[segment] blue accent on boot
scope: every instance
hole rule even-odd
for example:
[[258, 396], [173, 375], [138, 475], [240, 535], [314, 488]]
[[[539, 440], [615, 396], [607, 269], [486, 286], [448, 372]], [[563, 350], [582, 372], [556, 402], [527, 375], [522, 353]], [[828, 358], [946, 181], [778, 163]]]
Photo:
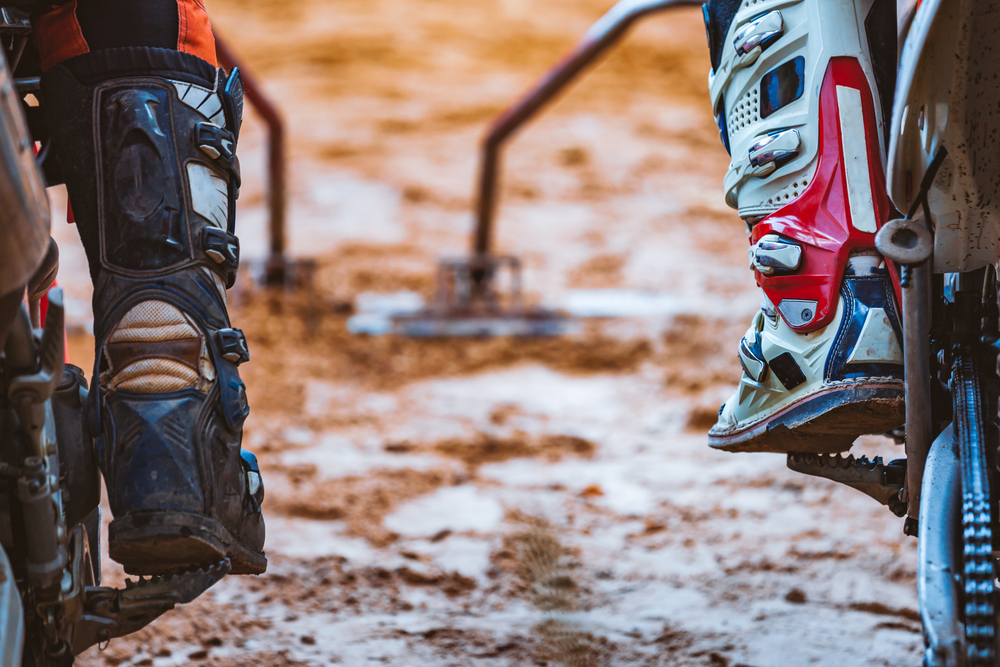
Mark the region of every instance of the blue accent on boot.
[[199, 418], [206, 397], [195, 389], [165, 394], [140, 395], [129, 392], [114, 392], [107, 396], [107, 416], [113, 424], [115, 448], [102, 462], [113, 514], [118, 517], [137, 512], [169, 510], [202, 514], [205, 510], [204, 484], [199, 472], [202, 467], [197, 435]]
[[238, 373], [236, 365], [226, 360], [220, 355], [214, 355], [217, 365], [218, 380], [221, 392], [221, 402], [223, 415], [228, 426], [234, 430], [240, 429], [249, 414], [249, 405], [247, 399], [245, 386]]
[[825, 372], [826, 379], [833, 381], [869, 377], [896, 377], [902, 379], [903, 365], [883, 363], [846, 363], [860, 336], [870, 309], [881, 308], [888, 317], [898, 344], [902, 349], [902, 330], [892, 284], [887, 271], [883, 269], [866, 276], [845, 275], [841, 290], [841, 296], [844, 302], [844, 316], [833, 347], [827, 361]]

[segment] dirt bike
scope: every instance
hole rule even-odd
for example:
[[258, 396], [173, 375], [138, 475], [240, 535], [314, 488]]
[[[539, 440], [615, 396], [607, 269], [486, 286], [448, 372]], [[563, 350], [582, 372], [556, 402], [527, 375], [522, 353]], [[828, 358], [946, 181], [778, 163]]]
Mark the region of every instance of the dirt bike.
[[[74, 657], [90, 647], [139, 630], [176, 605], [192, 601], [230, 571], [228, 559], [207, 568], [128, 583], [124, 590], [100, 586], [100, 481], [95, 442], [88, 425], [87, 382], [81, 370], [64, 362], [64, 313], [61, 289], [53, 286], [58, 267], [58, 249], [49, 235], [49, 211], [41, 169], [51, 177], [52, 165], [37, 106], [28, 107], [24, 98], [39, 88], [38, 54], [32, 51], [28, 17], [12, 8], [0, 9], [0, 147], [0, 345], [0, 667], [42, 667], [72, 665]], [[36, 156], [36, 139], [42, 144]]]

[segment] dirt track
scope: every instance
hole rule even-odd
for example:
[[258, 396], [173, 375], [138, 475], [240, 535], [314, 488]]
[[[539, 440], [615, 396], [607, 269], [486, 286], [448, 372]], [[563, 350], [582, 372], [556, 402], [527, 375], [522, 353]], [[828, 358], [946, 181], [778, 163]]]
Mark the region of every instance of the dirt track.
[[[586, 289], [644, 290], [662, 297], [646, 317], [591, 323], [575, 336], [560, 340], [419, 341], [348, 334], [349, 308], [360, 293], [408, 290], [430, 297], [435, 260], [466, 250], [479, 141], [488, 120], [557, 58], [612, 4], [609, 0], [300, 0], [212, 0], [214, 22], [282, 106], [291, 126], [291, 248], [319, 262], [314, 289], [290, 297], [243, 288], [234, 297], [236, 324], [248, 332], [253, 360], [245, 369], [253, 411], [245, 439], [264, 465], [271, 568], [262, 578], [227, 579], [202, 599], [142, 632], [79, 660], [89, 665], [568, 665], [844, 666], [918, 664], [921, 640], [915, 608], [915, 544], [902, 536], [900, 522], [865, 496], [787, 472], [782, 457], [722, 455], [706, 449], [703, 434], [738, 376], [734, 347], [756, 305], [741, 222], [723, 205], [720, 184], [727, 162], [705, 100], [707, 52], [697, 9], [653, 19], [515, 142], [506, 154], [498, 249], [524, 258], [532, 297], [559, 305]], [[245, 176], [240, 222], [245, 256], [261, 257], [264, 249], [263, 131], [250, 116], [240, 150]], [[87, 364], [85, 273], [69, 227], [60, 225], [77, 363]], [[890, 443], [872, 438], [861, 449], [899, 456]], [[121, 582], [122, 573], [109, 563], [106, 579]]]

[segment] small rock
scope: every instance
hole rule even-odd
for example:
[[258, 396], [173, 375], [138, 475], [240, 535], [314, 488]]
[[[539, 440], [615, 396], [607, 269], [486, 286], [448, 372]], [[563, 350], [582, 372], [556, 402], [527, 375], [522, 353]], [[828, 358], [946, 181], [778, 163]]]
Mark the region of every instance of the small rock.
[[305, 645], [316, 645], [316, 640], [313, 636], [305, 635], [300, 638], [301, 643]]
[[802, 604], [807, 601], [807, 597], [804, 591], [798, 588], [792, 588], [785, 596], [785, 600], [794, 604]]
[[430, 538], [430, 542], [436, 543], [445, 540], [454, 532], [450, 529], [445, 529], [440, 531]]

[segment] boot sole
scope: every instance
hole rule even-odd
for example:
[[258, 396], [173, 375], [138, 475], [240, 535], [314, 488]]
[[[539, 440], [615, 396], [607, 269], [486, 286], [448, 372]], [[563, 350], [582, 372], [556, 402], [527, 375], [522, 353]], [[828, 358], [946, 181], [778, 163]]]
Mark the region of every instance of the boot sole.
[[886, 433], [905, 423], [905, 405], [902, 384], [871, 384], [857, 383], [825, 390], [788, 407], [769, 418], [744, 430], [727, 433], [709, 433], [709, 447], [728, 452], [823, 453], [838, 453], [850, 450], [855, 440], [862, 435]]
[[134, 575], [157, 575], [168, 574], [215, 563], [224, 558], [229, 558], [232, 565], [231, 574], [261, 574], [266, 571], [267, 559], [264, 552], [247, 548], [219, 523], [209, 518], [195, 515], [169, 512], [154, 512], [126, 516], [112, 521], [109, 528], [109, 556], [122, 565], [126, 573]]

